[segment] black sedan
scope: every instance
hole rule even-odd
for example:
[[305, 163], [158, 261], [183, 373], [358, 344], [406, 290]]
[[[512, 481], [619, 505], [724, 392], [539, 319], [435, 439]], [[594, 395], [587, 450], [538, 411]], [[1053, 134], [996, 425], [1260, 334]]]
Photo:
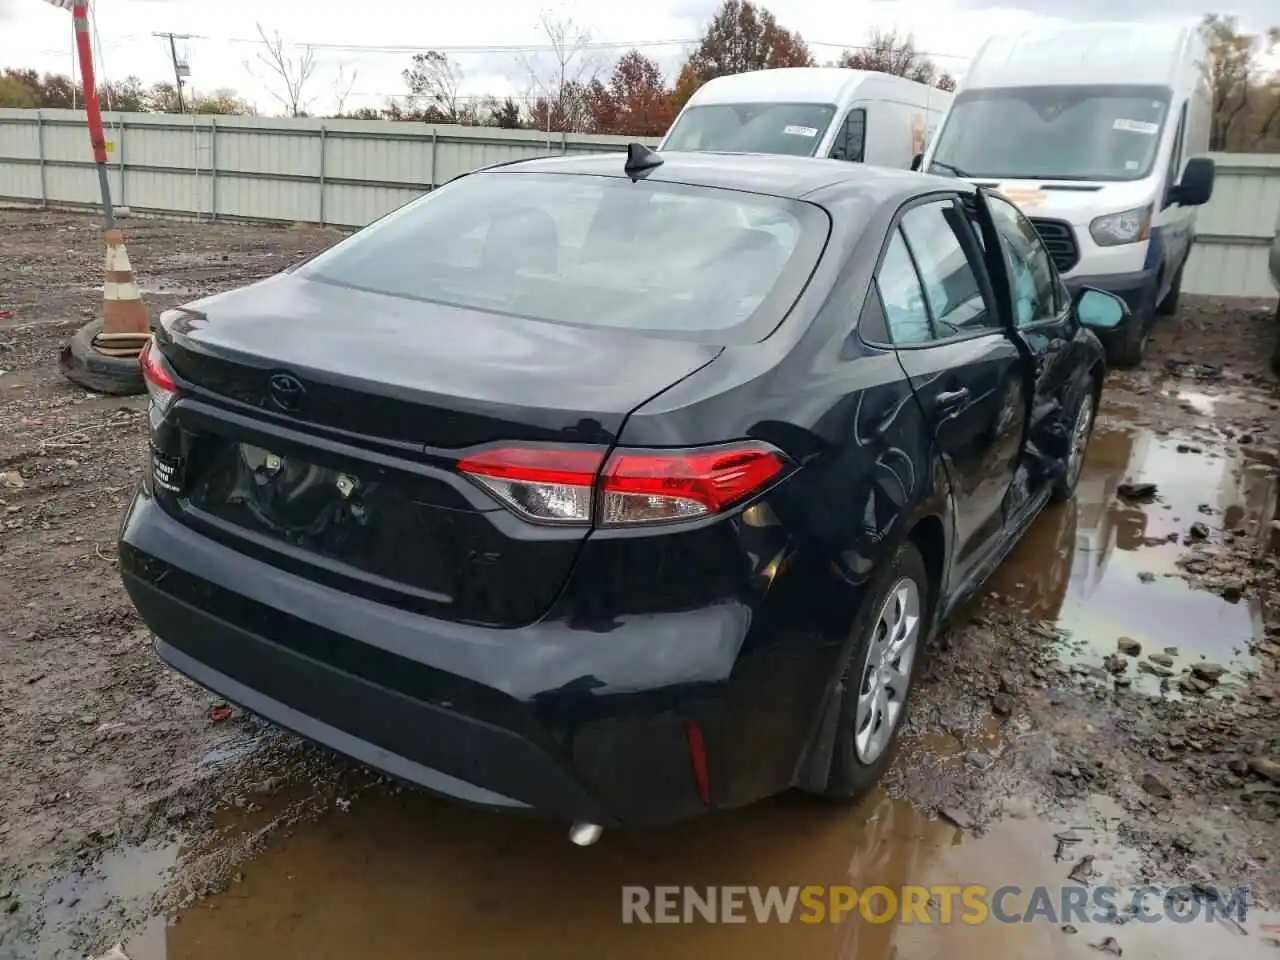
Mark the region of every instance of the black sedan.
[[474, 172], [406, 205], [297, 268], [164, 314], [141, 361], [151, 395], [149, 465], [119, 533], [122, 578], [164, 661], [211, 690], [285, 727], [438, 793], [485, 806], [562, 817], [585, 843], [606, 826], [662, 824], [795, 788], [844, 799], [864, 795], [889, 765], [921, 651], [948, 615], [983, 582], [1047, 502], [1073, 495], [1104, 377], [1104, 353], [1094, 333], [1126, 318], [1119, 298], [1089, 289], [1070, 299], [1035, 229], [1006, 199], [956, 180], [821, 159], [653, 153], [637, 145], [624, 155], [535, 159]]

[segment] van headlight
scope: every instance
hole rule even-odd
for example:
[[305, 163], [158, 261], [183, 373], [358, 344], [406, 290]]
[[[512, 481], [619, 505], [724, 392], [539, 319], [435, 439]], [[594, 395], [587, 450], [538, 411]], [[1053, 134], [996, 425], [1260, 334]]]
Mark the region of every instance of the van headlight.
[[1094, 219], [1090, 224], [1089, 230], [1094, 242], [1099, 246], [1112, 246], [1132, 243], [1149, 239], [1152, 208], [1150, 204], [1143, 207], [1106, 215]]

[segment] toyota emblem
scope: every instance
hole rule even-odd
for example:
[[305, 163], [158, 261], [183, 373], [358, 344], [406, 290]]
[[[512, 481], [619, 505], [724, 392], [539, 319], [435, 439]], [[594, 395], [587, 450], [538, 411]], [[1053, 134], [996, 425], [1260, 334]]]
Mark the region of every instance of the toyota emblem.
[[297, 411], [301, 406], [305, 392], [305, 388], [300, 380], [292, 374], [285, 372], [278, 372], [271, 375], [269, 382], [270, 398], [282, 410], [288, 412]]

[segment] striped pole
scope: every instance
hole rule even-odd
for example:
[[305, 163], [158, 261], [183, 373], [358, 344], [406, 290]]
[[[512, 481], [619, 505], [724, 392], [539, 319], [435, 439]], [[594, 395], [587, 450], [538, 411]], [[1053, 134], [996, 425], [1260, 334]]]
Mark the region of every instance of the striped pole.
[[106, 357], [135, 358], [150, 335], [150, 324], [120, 231], [116, 227], [108, 179], [106, 142], [95, 80], [87, 0], [45, 0], [72, 13], [90, 138], [100, 187], [104, 218], [106, 255], [104, 267], [102, 326], [93, 341], [93, 350]]

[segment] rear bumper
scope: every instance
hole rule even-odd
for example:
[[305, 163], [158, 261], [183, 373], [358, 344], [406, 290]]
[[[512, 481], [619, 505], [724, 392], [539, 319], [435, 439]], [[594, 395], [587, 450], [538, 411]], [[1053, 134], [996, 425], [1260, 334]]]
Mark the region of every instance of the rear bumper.
[[[686, 819], [714, 806], [735, 805], [785, 788], [795, 764], [794, 744], [773, 744], [764, 736], [744, 751], [741, 732], [751, 730], [757, 703], [734, 675], [753, 614], [749, 608], [731, 603], [676, 614], [625, 618], [606, 631], [551, 621], [516, 630], [496, 630], [436, 620], [342, 593], [243, 555], [192, 531], [141, 494], [133, 502], [120, 530], [120, 553], [123, 582], [144, 621], [157, 636], [156, 650], [164, 661], [212, 691], [288, 729], [432, 791], [473, 804], [609, 826], [654, 824]], [[687, 729], [694, 722], [701, 728], [711, 761], [712, 804], [704, 802], [694, 774]]]

